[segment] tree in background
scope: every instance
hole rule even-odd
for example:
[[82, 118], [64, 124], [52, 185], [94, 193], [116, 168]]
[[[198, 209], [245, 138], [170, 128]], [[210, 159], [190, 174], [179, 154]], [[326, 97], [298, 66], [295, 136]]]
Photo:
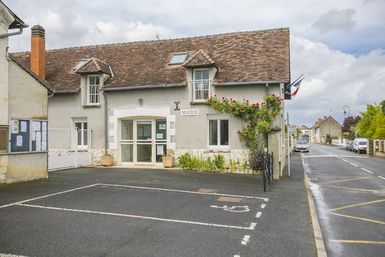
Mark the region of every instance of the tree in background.
[[362, 112], [362, 119], [358, 122], [357, 126], [360, 136], [368, 138], [377, 139], [385, 139], [385, 113], [383, 112], [384, 102], [383, 100], [380, 105], [374, 105], [368, 104], [366, 111]]
[[343, 123], [342, 132], [350, 132], [351, 128], [351, 127], [356, 126], [356, 124], [360, 121], [361, 117], [362, 116], [357, 115], [356, 117], [352, 116], [349, 116], [344, 119]]
[[385, 100], [384, 100], [380, 103], [383, 114], [385, 114]]

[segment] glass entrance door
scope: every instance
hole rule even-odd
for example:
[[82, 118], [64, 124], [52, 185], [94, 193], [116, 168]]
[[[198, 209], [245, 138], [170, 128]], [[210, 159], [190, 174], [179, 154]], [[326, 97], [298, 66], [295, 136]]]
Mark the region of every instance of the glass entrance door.
[[137, 127], [136, 131], [137, 139], [136, 141], [137, 145], [137, 162], [152, 162], [153, 150], [153, 140], [152, 121], [137, 121]]
[[128, 120], [121, 120], [120, 137], [121, 162], [128, 163], [151, 163], [162, 162], [162, 157], [166, 154], [167, 144], [167, 132], [166, 119], [162, 118], [157, 119], [135, 120], [132, 119]]

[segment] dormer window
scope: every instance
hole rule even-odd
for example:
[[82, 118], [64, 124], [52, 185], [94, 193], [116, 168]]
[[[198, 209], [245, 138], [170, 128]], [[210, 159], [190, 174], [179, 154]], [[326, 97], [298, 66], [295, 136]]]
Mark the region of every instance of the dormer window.
[[210, 99], [210, 86], [211, 82], [209, 79], [209, 69], [194, 69], [193, 72], [192, 90], [193, 100], [195, 102], [205, 102], [209, 97]]
[[188, 56], [188, 53], [184, 52], [182, 53], [174, 53], [171, 59], [170, 64], [171, 65], [176, 65], [181, 64], [185, 62]]
[[87, 78], [87, 93], [86, 104], [89, 105], [99, 105], [100, 103], [100, 75], [89, 75]]

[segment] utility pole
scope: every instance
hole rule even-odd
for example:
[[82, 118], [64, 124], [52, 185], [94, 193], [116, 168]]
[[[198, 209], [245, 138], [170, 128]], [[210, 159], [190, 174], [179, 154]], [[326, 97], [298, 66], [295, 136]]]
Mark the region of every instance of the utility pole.
[[291, 154], [290, 147], [290, 139], [289, 122], [289, 114], [287, 111], [287, 150], [288, 162], [287, 166], [288, 164], [288, 176], [290, 176], [290, 152]]

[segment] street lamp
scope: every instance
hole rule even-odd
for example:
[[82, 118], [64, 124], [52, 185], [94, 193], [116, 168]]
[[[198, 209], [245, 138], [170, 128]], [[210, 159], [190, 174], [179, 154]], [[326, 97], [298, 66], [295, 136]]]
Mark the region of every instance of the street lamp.
[[344, 105], [346, 106], [343, 106], [343, 110], [345, 111], [343, 111], [345, 118], [347, 113], [349, 115], [346, 117], [350, 117], [350, 107], [348, 105]]

